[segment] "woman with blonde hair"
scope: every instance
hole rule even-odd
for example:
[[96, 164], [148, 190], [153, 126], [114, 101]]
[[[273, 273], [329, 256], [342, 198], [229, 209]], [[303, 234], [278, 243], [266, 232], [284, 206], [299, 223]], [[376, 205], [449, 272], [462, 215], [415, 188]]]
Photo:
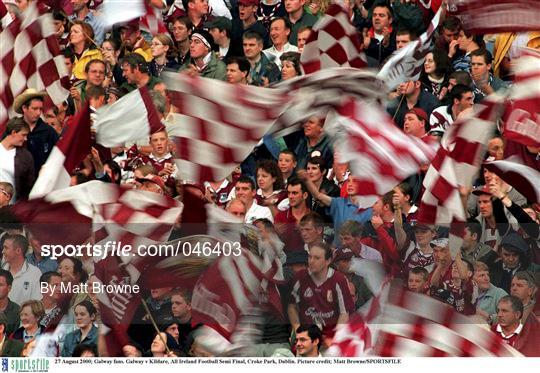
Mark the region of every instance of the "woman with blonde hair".
[[154, 36], [151, 45], [151, 51], [153, 59], [150, 63], [150, 71], [152, 75], [159, 77], [164, 69], [167, 69], [176, 71], [181, 67], [175, 58], [176, 54], [176, 49], [173, 40], [166, 34], [161, 33]]
[[43, 327], [39, 324], [45, 314], [45, 310], [41, 301], [35, 300], [30, 300], [22, 303], [19, 313], [21, 323], [21, 327], [14, 332], [10, 338], [21, 341], [26, 344], [27, 343], [34, 339], [43, 332]]
[[86, 79], [86, 75], [85, 68], [87, 63], [94, 59], [104, 60], [101, 52], [94, 43], [94, 32], [91, 26], [83, 21], [75, 20], [72, 23], [69, 33], [69, 47], [73, 52], [75, 56], [75, 61], [72, 69], [72, 73], [76, 79], [81, 80]]

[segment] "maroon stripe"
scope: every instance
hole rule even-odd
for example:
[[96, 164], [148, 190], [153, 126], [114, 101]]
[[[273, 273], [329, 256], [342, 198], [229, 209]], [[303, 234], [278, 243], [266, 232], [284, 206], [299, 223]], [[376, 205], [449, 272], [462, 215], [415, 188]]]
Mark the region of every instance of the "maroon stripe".
[[152, 100], [147, 87], [146, 86], [139, 89], [139, 92], [145, 106], [147, 115], [147, 120], [150, 127], [150, 135], [160, 130], [164, 127], [160, 119]]

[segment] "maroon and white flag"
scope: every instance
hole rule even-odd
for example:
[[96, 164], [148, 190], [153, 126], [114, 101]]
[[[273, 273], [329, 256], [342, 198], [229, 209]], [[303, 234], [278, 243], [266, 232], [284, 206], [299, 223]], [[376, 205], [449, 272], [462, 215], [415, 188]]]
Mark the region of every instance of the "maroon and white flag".
[[361, 101], [351, 100], [337, 110], [338, 117], [326, 119], [333, 124], [327, 130], [335, 137], [335, 148], [340, 149], [340, 161], [349, 162], [351, 172], [362, 186], [358, 192], [362, 196], [360, 206], [371, 206], [379, 197], [391, 190], [404, 179], [418, 172], [422, 165], [429, 164], [435, 155], [435, 149], [419, 139], [409, 136], [395, 126], [390, 116], [380, 107], [375, 104], [367, 104]]
[[168, 93], [172, 104], [178, 108], [178, 114], [173, 114], [173, 121], [169, 133], [176, 145], [177, 157], [176, 163], [179, 168], [179, 179], [199, 182], [224, 179], [245, 159], [267, 132], [274, 122], [285, 109], [287, 104], [287, 93], [282, 89], [269, 89], [251, 86], [235, 85], [211, 79], [192, 77], [182, 74], [164, 72], [162, 76], [168, 88]]
[[341, 4], [335, 3], [330, 5], [326, 12], [315, 24], [303, 50], [301, 57], [301, 65], [306, 75], [322, 69], [342, 66], [347, 67], [362, 68], [367, 66], [366, 58], [363, 49], [358, 32], [351, 22], [347, 9]]
[[505, 109], [505, 113], [503, 117], [504, 124], [504, 137], [518, 142], [527, 146], [540, 147], [540, 52], [529, 48], [523, 50], [522, 55], [517, 61], [513, 67], [515, 75], [515, 79], [506, 102]]
[[[426, 224], [447, 225], [454, 223], [462, 223], [466, 221], [466, 216], [461, 200], [459, 190], [460, 186], [469, 187], [480, 168], [488, 142], [495, 130], [495, 121], [499, 117], [501, 109], [501, 99], [492, 95], [485, 99], [476, 109], [473, 115], [460, 119], [447, 129], [442, 139], [440, 147], [425, 176], [423, 184], [425, 189], [419, 210], [418, 221]], [[454, 224], [450, 227], [458, 230], [450, 231], [451, 236], [450, 247], [453, 253], [457, 250], [456, 246], [460, 246], [461, 224]]]
[[395, 283], [390, 288], [388, 300], [379, 323], [380, 332], [376, 342], [374, 356], [395, 357], [517, 357], [524, 356], [500, 339], [496, 334], [477, 324], [477, 320], [463, 315], [457, 312], [449, 305], [423, 294], [413, 293], [406, 290], [401, 284]]
[[164, 24], [161, 9], [159, 9], [150, 5], [148, 0], [129, 0], [129, 2], [125, 0], [105, 0], [102, 6], [103, 16], [106, 26], [111, 27], [116, 24], [135, 20], [140, 18], [141, 29], [143, 29], [154, 35], [158, 33], [166, 33], [168, 30]]
[[0, 0], [0, 31], [8, 27], [9, 25], [13, 20], [11, 16], [9, 13], [7, 8], [3, 1]]
[[32, 2], [19, 18], [15, 19], [0, 34], [0, 134], [4, 132], [6, 123], [9, 118], [14, 99], [27, 88], [33, 88], [39, 91], [45, 90], [55, 104], [59, 104], [69, 96], [69, 91], [61, 85], [61, 78], [68, 78], [68, 74], [64, 59], [59, 47], [55, 34], [52, 18], [50, 14], [40, 14], [36, 6], [36, 2]]
[[159, 116], [153, 103], [147, 87], [143, 87], [129, 93], [113, 104], [98, 109], [96, 120], [94, 124], [96, 129], [96, 142], [106, 147], [112, 147], [122, 145], [127, 142], [133, 142], [139, 140], [148, 138], [148, 136], [164, 127], [160, 120]]
[[89, 105], [87, 103], [69, 122], [65, 133], [52, 150], [33, 187], [29, 197], [30, 199], [42, 197], [54, 190], [66, 188], [70, 186], [70, 176], [73, 171], [84, 159], [89, 154], [91, 150], [92, 143], [90, 127], [90, 112]]
[[448, 0], [449, 14], [459, 16], [462, 22], [463, 28], [473, 33], [482, 34], [486, 34], [510, 32], [526, 32], [536, 30], [540, 30], [540, 8], [537, 0]]
[[504, 181], [513, 187], [530, 201], [533, 203], [540, 203], [540, 172], [519, 162], [519, 158], [512, 157], [506, 160], [493, 161], [484, 163], [485, 168], [499, 176]]
[[403, 48], [395, 52], [382, 67], [378, 74], [379, 77], [384, 80], [389, 88], [393, 89], [401, 83], [412, 80], [417, 80], [423, 68], [424, 60], [425, 55], [431, 50], [431, 42], [435, 31], [439, 25], [444, 11], [444, 7], [440, 7], [430, 23], [426, 32], [421, 35], [419, 39], [408, 44]]

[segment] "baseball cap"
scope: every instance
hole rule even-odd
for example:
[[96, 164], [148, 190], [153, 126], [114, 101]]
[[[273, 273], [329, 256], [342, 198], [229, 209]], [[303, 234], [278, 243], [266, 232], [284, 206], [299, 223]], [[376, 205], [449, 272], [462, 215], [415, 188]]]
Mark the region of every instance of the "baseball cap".
[[241, 4], [245, 6], [253, 6], [251, 5], [259, 6], [259, 0], [238, 0], [238, 4]]
[[478, 188], [473, 191], [472, 190], [472, 194], [476, 195], [478, 196], [483, 194], [492, 195], [492, 194], [488, 186], [486, 185], [485, 184], [482, 188]]
[[408, 113], [412, 113], [416, 115], [418, 118], [423, 120], [426, 122], [428, 122], [428, 118], [427, 114], [423, 109], [419, 108], [413, 108], [409, 110]]
[[438, 247], [448, 247], [449, 243], [449, 239], [447, 238], [440, 238], [433, 240], [429, 243], [432, 248], [437, 246]]
[[162, 178], [156, 175], [151, 174], [147, 174], [144, 178], [136, 178], [136, 181], [141, 182], [139, 183], [150, 182], [154, 183], [157, 185], [163, 190], [165, 190], [165, 186], [163, 181]]
[[232, 21], [225, 17], [219, 16], [220, 17], [215, 17], [215, 18], [204, 23], [203, 27], [209, 29], [213, 28], [217, 28], [220, 30], [227, 30], [230, 32], [232, 28]]
[[334, 254], [334, 262], [336, 262], [342, 260], [347, 260], [352, 258], [353, 256], [354, 258], [354, 254], [352, 250], [348, 248], [337, 248]]

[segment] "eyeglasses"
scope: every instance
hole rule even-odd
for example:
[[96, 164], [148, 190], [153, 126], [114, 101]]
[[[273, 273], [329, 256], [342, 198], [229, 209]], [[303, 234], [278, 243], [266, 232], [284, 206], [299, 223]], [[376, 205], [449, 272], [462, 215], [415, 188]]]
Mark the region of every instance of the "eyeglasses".
[[163, 44], [159, 43], [151, 43], [151, 46], [163, 46]]

